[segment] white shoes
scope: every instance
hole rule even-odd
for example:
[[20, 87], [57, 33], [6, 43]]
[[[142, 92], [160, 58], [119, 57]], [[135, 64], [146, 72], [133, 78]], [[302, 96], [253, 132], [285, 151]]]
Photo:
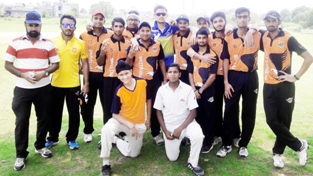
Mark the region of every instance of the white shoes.
[[248, 151], [246, 147], [240, 147], [239, 154], [240, 157], [247, 157], [249, 155]]
[[229, 153], [232, 151], [232, 146], [231, 145], [229, 146], [222, 146], [222, 148], [218, 151], [216, 155], [219, 157], [224, 157]]
[[214, 141], [212, 145], [215, 146], [222, 142], [222, 138], [220, 137], [214, 137]]
[[280, 154], [274, 154], [273, 159], [273, 166], [274, 164], [275, 168], [282, 169], [284, 166], [284, 161], [283, 163], [282, 158]]
[[85, 134], [84, 137], [84, 142], [88, 143], [92, 142], [92, 134]]
[[237, 148], [239, 148], [239, 144], [240, 138], [234, 138], [233, 141], [233, 146]]
[[301, 166], [305, 166], [307, 162], [307, 157], [308, 143], [307, 141], [302, 139], [303, 140], [299, 140], [302, 142], [302, 145], [299, 152], [297, 152], [299, 159], [299, 163]]
[[159, 136], [158, 134], [155, 138], [154, 136], [153, 138], [157, 145], [164, 145], [164, 140], [161, 135], [160, 133]]

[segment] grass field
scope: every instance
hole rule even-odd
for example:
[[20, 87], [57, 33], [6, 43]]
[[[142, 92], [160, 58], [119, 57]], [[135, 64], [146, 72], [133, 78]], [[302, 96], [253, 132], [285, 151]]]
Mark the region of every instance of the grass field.
[[[99, 175], [101, 169], [102, 161], [99, 157], [100, 152], [97, 148], [97, 142], [101, 139], [97, 135], [100, 131], [102, 126], [101, 111], [99, 100], [96, 106], [95, 119], [95, 132], [93, 133], [94, 141], [88, 144], [83, 142], [83, 123], [81, 119], [80, 132], [77, 141], [80, 146], [80, 150], [71, 151], [66, 144], [65, 135], [68, 128], [68, 117], [66, 107], [63, 116], [62, 129], [60, 135], [60, 143], [51, 149], [54, 156], [48, 159], [42, 157], [38, 154], [34, 154], [34, 147], [36, 128], [36, 117], [33, 109], [30, 120], [29, 143], [28, 151], [30, 151], [27, 159], [26, 168], [19, 172], [13, 170], [13, 166], [15, 161], [15, 146], [14, 139], [15, 117], [11, 107], [14, 86], [16, 78], [4, 69], [4, 61], [0, 58], [0, 91], [1, 92], [0, 101], [0, 175]], [[237, 156], [239, 151], [235, 150], [224, 158], [217, 158], [215, 154], [219, 149], [220, 145], [216, 146], [209, 154], [201, 154], [199, 164], [205, 171], [206, 175], [291, 175], [313, 175], [313, 166], [312, 149], [308, 150], [308, 162], [305, 167], [299, 166], [297, 154], [287, 147], [283, 159], [285, 163], [285, 167], [280, 170], [274, 168], [272, 164], [272, 157], [271, 152], [274, 142], [275, 136], [266, 123], [263, 107], [262, 91], [263, 83], [262, 70], [263, 72], [263, 53], [259, 52], [259, 68], [260, 88], [257, 107], [257, 116], [255, 128], [253, 136], [249, 145], [249, 157], [244, 159]], [[186, 164], [189, 153], [189, 147], [181, 147], [181, 152], [180, 156], [176, 162], [169, 162], [166, 156], [164, 146], [156, 146], [152, 140], [149, 131], [144, 135], [144, 143], [140, 156], [134, 159], [123, 157], [119, 152], [116, 147], [113, 147], [110, 161], [113, 168], [113, 175], [192, 175], [191, 171], [186, 167]], [[296, 103], [291, 130], [293, 134], [301, 139], [307, 139], [309, 143], [313, 144], [313, 108], [312, 104], [313, 94], [312, 95], [313, 84], [312, 80], [313, 74], [313, 68], [310, 68], [300, 81], [296, 81]], [[12, 21], [0, 21], [0, 55], [2, 58], [10, 41], [14, 38], [24, 34], [25, 29], [23, 25], [23, 19], [12, 19]], [[42, 34], [49, 37], [55, 37], [60, 34], [59, 23], [58, 19], [44, 20], [43, 23]], [[313, 35], [296, 33], [291, 33], [313, 54]], [[293, 56], [293, 73], [296, 73], [302, 64], [303, 59], [294, 53]], [[90, 21], [86, 19], [78, 19], [76, 35], [78, 35], [85, 30], [85, 24]]]

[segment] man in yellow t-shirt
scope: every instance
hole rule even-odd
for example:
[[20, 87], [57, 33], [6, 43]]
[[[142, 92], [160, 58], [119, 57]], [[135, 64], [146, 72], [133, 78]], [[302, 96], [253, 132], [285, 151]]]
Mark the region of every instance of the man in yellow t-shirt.
[[[80, 120], [78, 95], [81, 93], [84, 97], [89, 91], [89, 75], [86, 46], [85, 42], [81, 40], [76, 38], [74, 35], [76, 20], [73, 16], [69, 15], [62, 15], [60, 22], [60, 27], [62, 31], [60, 37], [54, 38], [52, 40], [56, 47], [56, 50], [61, 60], [59, 69], [53, 73], [52, 82], [52, 111], [50, 119], [51, 126], [49, 130], [49, 136], [45, 146], [49, 148], [59, 143], [59, 133], [61, 129], [63, 108], [64, 102], [64, 98], [66, 98], [66, 102], [69, 115], [69, 127], [68, 131], [66, 135], [66, 139], [71, 149], [78, 149], [79, 147], [76, 141], [77, 136], [78, 136]], [[83, 66], [84, 81], [84, 85], [80, 93], [79, 61], [81, 59]]]
[[[143, 142], [142, 142], [144, 133], [150, 128], [151, 102], [150, 94], [147, 88], [147, 84], [145, 80], [141, 78], [132, 78], [132, 71], [130, 66], [122, 60], [119, 60], [115, 70], [117, 74], [118, 79], [122, 82], [116, 89], [113, 100], [111, 111], [113, 117], [109, 119], [107, 123], [103, 126], [101, 134], [101, 144], [102, 144], [100, 157], [103, 158], [102, 175], [110, 175], [111, 167], [109, 163], [109, 159], [110, 153], [112, 147], [112, 143], [115, 143], [120, 152], [125, 156], [132, 157], [137, 157], [140, 153]], [[119, 138], [114, 135], [122, 131], [127, 135], [128, 141]], [[147, 102], [147, 118], [145, 122], [145, 102]]]

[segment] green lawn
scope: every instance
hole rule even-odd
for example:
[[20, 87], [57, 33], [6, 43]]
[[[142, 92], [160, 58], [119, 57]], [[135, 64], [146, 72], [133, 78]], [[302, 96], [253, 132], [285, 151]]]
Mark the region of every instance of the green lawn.
[[[95, 119], [95, 131], [93, 135], [94, 139], [92, 143], [87, 144], [83, 142], [83, 123], [81, 119], [80, 133], [77, 141], [80, 145], [80, 149], [75, 151], [70, 150], [66, 144], [65, 135], [68, 128], [68, 116], [65, 108], [60, 136], [60, 144], [52, 148], [53, 157], [46, 159], [34, 153], [34, 147], [36, 128], [36, 118], [34, 110], [32, 110], [29, 137], [29, 154], [26, 168], [19, 172], [13, 170], [13, 166], [15, 161], [15, 146], [14, 139], [15, 117], [11, 107], [15, 77], [4, 69], [4, 61], [0, 58], [0, 92], [2, 92], [0, 99], [0, 175], [99, 175], [101, 169], [102, 161], [99, 157], [100, 152], [97, 148], [97, 142], [101, 139], [97, 135], [100, 131], [102, 126], [101, 109], [99, 101], [96, 106]], [[219, 149], [220, 145], [216, 147], [208, 154], [201, 154], [199, 164], [205, 171], [206, 175], [277, 175], [281, 174], [288, 175], [313, 175], [313, 170], [312, 149], [308, 149], [309, 159], [305, 167], [299, 166], [297, 153], [287, 148], [283, 157], [285, 164], [284, 169], [280, 170], [274, 168], [272, 164], [272, 159], [271, 150], [274, 143], [275, 136], [266, 123], [263, 107], [262, 93], [263, 81], [262, 73], [263, 69], [263, 53], [259, 52], [259, 64], [260, 92], [258, 99], [256, 124], [253, 136], [249, 145], [249, 157], [244, 159], [237, 156], [239, 151], [235, 150], [224, 158], [217, 158], [215, 155]], [[189, 154], [189, 147], [181, 147], [181, 152], [180, 156], [176, 162], [169, 162], [166, 156], [164, 146], [156, 146], [152, 140], [149, 131], [144, 135], [144, 143], [141, 154], [138, 158], [133, 159], [124, 157], [120, 154], [116, 147], [113, 147], [110, 161], [113, 168], [113, 175], [192, 175], [190, 170], [186, 166], [187, 159]], [[313, 95], [311, 91], [313, 87], [312, 76], [313, 78], [313, 70], [311, 67], [306, 74], [296, 84], [296, 103], [291, 130], [293, 134], [301, 139], [307, 139], [309, 143], [313, 143], [312, 129], [313, 119], [313, 112], [312, 103]], [[3, 56], [10, 41], [14, 38], [24, 33], [23, 19], [12, 19], [12, 21], [0, 21], [0, 56]], [[58, 36], [60, 31], [58, 27], [59, 21], [56, 19], [44, 20], [43, 23], [42, 34], [49, 33], [49, 36]], [[313, 54], [313, 35], [296, 33], [291, 33]], [[293, 56], [293, 73], [296, 73], [300, 67], [303, 59], [294, 53]], [[85, 23], [89, 22], [89, 19], [78, 19], [76, 36], [85, 30]]]

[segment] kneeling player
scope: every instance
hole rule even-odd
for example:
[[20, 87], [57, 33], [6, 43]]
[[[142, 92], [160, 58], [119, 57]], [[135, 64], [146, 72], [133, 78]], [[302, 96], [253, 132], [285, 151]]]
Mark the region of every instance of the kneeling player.
[[[101, 141], [102, 145], [100, 157], [103, 158], [102, 175], [110, 175], [111, 169], [109, 162], [110, 151], [112, 147], [112, 143], [116, 144], [116, 145], [119, 150], [124, 156], [133, 157], [137, 157], [140, 153], [143, 142], [142, 142], [145, 131], [150, 128], [151, 101], [149, 93], [146, 92], [146, 88], [147, 84], [145, 80], [140, 78], [132, 78], [132, 72], [131, 68], [128, 64], [121, 60], [120, 60], [116, 66], [116, 70], [118, 79], [122, 82], [116, 89], [111, 110], [113, 117], [103, 126], [101, 136]], [[117, 134], [122, 131], [127, 135], [129, 141], [125, 141], [115, 136]], [[145, 122], [145, 103], [147, 99], [147, 119]]]

